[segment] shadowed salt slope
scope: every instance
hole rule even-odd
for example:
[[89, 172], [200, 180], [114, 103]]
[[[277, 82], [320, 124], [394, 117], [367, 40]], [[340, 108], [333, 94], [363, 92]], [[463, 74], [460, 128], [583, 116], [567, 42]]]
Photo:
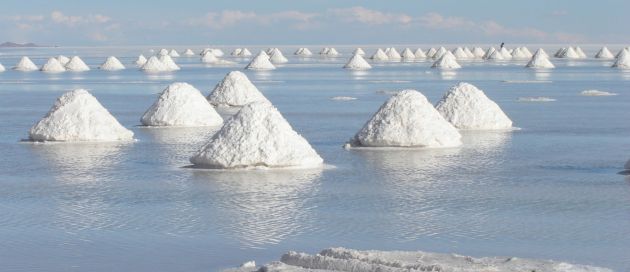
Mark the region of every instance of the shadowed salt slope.
[[250, 103], [259, 101], [260, 102], [268, 102], [267, 99], [248, 78], [245, 74], [239, 71], [231, 71], [216, 85], [212, 92], [208, 95], [207, 99], [211, 104], [221, 106], [243, 106]]

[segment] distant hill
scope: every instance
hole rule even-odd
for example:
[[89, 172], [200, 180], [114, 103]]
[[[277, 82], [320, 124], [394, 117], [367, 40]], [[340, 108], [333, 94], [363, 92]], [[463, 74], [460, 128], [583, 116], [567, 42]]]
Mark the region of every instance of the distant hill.
[[39, 47], [41, 46], [33, 43], [23, 43], [23, 44], [11, 42], [5, 42], [1, 44], [0, 43], [0, 47]]

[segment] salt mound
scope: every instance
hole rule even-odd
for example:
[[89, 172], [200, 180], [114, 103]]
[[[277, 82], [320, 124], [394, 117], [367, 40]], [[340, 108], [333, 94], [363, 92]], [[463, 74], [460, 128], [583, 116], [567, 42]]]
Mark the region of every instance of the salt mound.
[[171, 57], [180, 57], [180, 55], [175, 49], [171, 49], [168, 55]]
[[617, 58], [623, 53], [627, 51], [630, 52], [630, 47], [625, 47], [627, 48], [622, 48], [615, 56], [615, 58]]
[[361, 55], [357, 54], [356, 54], [342, 67], [346, 69], [357, 70], [367, 70], [372, 68], [372, 67]]
[[225, 168], [232, 169], [236, 168], [263, 167], [273, 168], [294, 167], [316, 167], [322, 165], [323, 160], [304, 138], [294, 131], [290, 125], [282, 116], [274, 106], [267, 102], [255, 102], [245, 106], [225, 123], [222, 127], [199, 152], [189, 160], [197, 166], [212, 168]]
[[167, 71], [169, 70], [167, 66], [161, 61], [159, 60], [157, 56], [151, 56], [140, 69], [147, 72], [160, 72]]
[[85, 64], [81, 58], [77, 56], [73, 56], [70, 60], [65, 66], [65, 68], [69, 71], [79, 72], [86, 71], [90, 70], [90, 68]]
[[442, 57], [442, 56], [448, 52], [450, 53], [450, 51], [449, 51], [445, 48], [444, 47], [440, 47], [432, 57], [434, 59], [438, 59]]
[[98, 101], [98, 100], [87, 91], [82, 89], [79, 89], [66, 93], [57, 99], [53, 106], [46, 116], [32, 127], [29, 132], [29, 139], [35, 141], [109, 141], [132, 140], [133, 133], [122, 126]]
[[482, 59], [485, 54], [485, 53], [482, 48], [478, 47], [474, 47], [472, 51], [473, 55], [478, 59]]
[[38, 67], [27, 57], [25, 56], [20, 59], [20, 60], [13, 69], [19, 71], [33, 71], [38, 70]]
[[141, 67], [147, 62], [147, 60], [145, 56], [141, 54], [141, 56], [140, 54], [134, 63], [138, 66]]
[[465, 60], [469, 58], [469, 55], [464, 51], [462, 47], [458, 47], [452, 52], [456, 59], [459, 60]]
[[511, 55], [511, 58], [515, 60], [527, 60], [531, 58], [533, 56], [530, 56], [524, 51], [520, 48], [515, 48]]
[[583, 96], [613, 96], [617, 95], [616, 93], [606, 92], [607, 91], [591, 90], [585, 90], [581, 92], [582, 97]]
[[625, 50], [621, 52], [614, 63], [611, 67], [615, 68], [624, 69], [630, 69], [630, 52]]
[[336, 56], [340, 55], [336, 49], [334, 48], [330, 48], [326, 54], [328, 56]]
[[415, 54], [409, 48], [405, 48], [401, 54], [403, 61], [413, 61], [415, 58]]
[[551, 63], [546, 54], [542, 49], [538, 49], [532, 58], [526, 65], [526, 67], [532, 68], [551, 69], [556, 67]]
[[489, 47], [491, 48], [488, 48], [484, 54], [483, 59], [487, 59], [497, 50], [493, 47]]
[[288, 62], [288, 60], [282, 53], [278, 48], [275, 48], [271, 50], [270, 61], [273, 63], [284, 63]]
[[427, 55], [423, 52], [421, 48], [417, 48], [415, 52], [414, 53], [415, 58], [418, 59], [426, 59], [427, 57]]
[[363, 49], [361, 48], [357, 48], [353, 51], [353, 55], [358, 55], [356, 54], [363, 56], [365, 55], [365, 53]]
[[217, 65], [232, 65], [236, 63], [236, 62], [220, 59], [216, 57], [213, 53], [209, 52], [207, 52], [202, 58], [201, 60], [203, 63]]
[[42, 67], [40, 70], [44, 72], [51, 73], [56, 73], [65, 72], [66, 69], [65, 69], [59, 61], [55, 58], [52, 57], [48, 59], [48, 60]]
[[170, 85], [164, 90], [156, 101], [143, 115], [141, 119], [141, 123], [146, 126], [217, 126], [222, 124], [223, 120], [213, 107], [197, 89], [191, 85], [177, 82]]
[[389, 50], [385, 52], [387, 56], [390, 61], [396, 61], [401, 59], [402, 58], [398, 51], [394, 48], [388, 48]]
[[496, 50], [486, 59], [491, 60], [505, 60], [504, 56], [501, 52], [500, 50]]
[[252, 54], [247, 48], [243, 48], [241, 51], [240, 56], [251, 56]]
[[241, 48], [238, 48], [234, 49], [231, 53], [232, 56], [239, 56], [241, 54], [242, 50]]
[[158, 53], [159, 56], [168, 55], [168, 50], [163, 48], [164, 49], [160, 49], [160, 51]]
[[0, 62], [0, 72], [2, 72], [6, 71], [6, 69]]
[[113, 71], [117, 70], [121, 70], [125, 69], [125, 67], [116, 57], [112, 56], [111, 56], [106, 59], [106, 60], [100, 67], [100, 69], [104, 70]]
[[443, 56], [433, 63], [432, 68], [449, 69], [458, 69], [462, 67], [457, 63], [457, 62], [455, 58], [450, 51], [446, 51]]
[[312, 52], [307, 48], [300, 48], [293, 54], [300, 56], [311, 56], [312, 54]]
[[587, 58], [587, 56], [585, 52], [578, 46], [576, 46], [575, 49], [576, 54], [580, 57], [578, 58]]
[[533, 55], [530, 51], [526, 46], [522, 46], [520, 49], [522, 53], [526, 55], [529, 58], [531, 58]]
[[185, 56], [192, 56], [196, 54], [190, 49], [186, 49], [186, 51], [184, 53]]
[[173, 60], [169, 55], [161, 55], [159, 58], [159, 59], [167, 68], [167, 70], [171, 71], [180, 70], [180, 68]]
[[434, 56], [437, 52], [438, 51], [434, 48], [430, 48], [427, 52], [426, 54], [427, 58], [433, 58]]
[[480, 90], [471, 84], [462, 82], [450, 88], [440, 101], [436, 105], [437, 111], [448, 121], [454, 126], [459, 129], [508, 129], [512, 128], [512, 122], [495, 102], [490, 99]]
[[558, 57], [563, 58], [572, 59], [576, 59], [580, 58], [580, 57], [576, 51], [571, 47], [569, 47], [564, 50], [560, 54]]
[[549, 56], [543, 48], [540, 48], [535, 52], [538, 53], [547, 58], [549, 58]]
[[463, 48], [464, 53], [466, 53], [468, 57], [468, 59], [474, 59], [475, 57], [474, 53], [472, 53], [472, 52], [468, 47], [464, 47], [464, 50]]
[[269, 57], [264, 51], [261, 51], [257, 56], [253, 58], [251, 62], [245, 67], [245, 69], [256, 70], [271, 70], [275, 69], [275, 66], [270, 62]]
[[520, 97], [519, 96], [518, 101], [525, 102], [551, 102], [556, 101], [556, 99], [548, 97]]
[[59, 62], [64, 66], [70, 61], [70, 58], [67, 57], [63, 55], [60, 55], [56, 57]]
[[457, 130], [443, 118], [429, 102], [424, 95], [417, 91], [413, 90], [404, 90], [390, 97], [354, 137], [348, 144], [352, 146], [377, 147], [452, 147], [461, 145], [461, 136]]
[[595, 58], [604, 59], [614, 59], [614, 55], [610, 52], [608, 48], [604, 46], [599, 50], [595, 56]]
[[211, 52], [216, 55], [215, 56], [219, 57], [223, 57], [225, 55], [223, 51], [221, 49], [215, 48], [210, 50], [212, 51]]
[[243, 106], [250, 103], [257, 102], [269, 102], [264, 96], [248, 78], [245, 74], [239, 71], [231, 71], [215, 87], [207, 98], [210, 103], [214, 105], [227, 106]]
[[510, 60], [512, 57], [512, 53], [504, 47], [501, 47], [498, 51], [500, 52], [505, 60]]
[[390, 59], [388, 57], [382, 49], [378, 48], [376, 52], [371, 56], [371, 59], [375, 61], [386, 61]]
[[326, 47], [324, 47], [319, 53], [320, 55], [324, 55], [328, 54], [328, 53], [330, 50], [330, 48]]

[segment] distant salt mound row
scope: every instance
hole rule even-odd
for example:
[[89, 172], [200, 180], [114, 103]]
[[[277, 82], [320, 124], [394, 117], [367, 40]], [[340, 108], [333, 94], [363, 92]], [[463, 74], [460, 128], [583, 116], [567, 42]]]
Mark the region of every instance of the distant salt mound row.
[[232, 71], [225, 76], [222, 81], [218, 83], [210, 94], [208, 95], [207, 100], [212, 104], [218, 106], [240, 107], [254, 102], [269, 102], [264, 96], [248, 78], [245, 74], [239, 71]]
[[145, 56], [141, 54], [141, 56], [140, 54], [134, 63], [139, 67], [142, 67], [147, 61], [146, 57]]
[[376, 52], [371, 56], [371, 59], [374, 61], [388, 61], [389, 59], [388, 57], [382, 49], [378, 48]]
[[302, 47], [295, 51], [294, 55], [301, 56], [310, 56], [314, 54], [307, 48]]
[[439, 112], [429, 102], [424, 95], [417, 91], [413, 90], [403, 90], [389, 98], [353, 138], [345, 145], [348, 147], [452, 147], [461, 145], [461, 136], [457, 130], [441, 116]]
[[169, 69], [163, 62], [159, 60], [157, 56], [152, 56], [139, 68], [143, 71], [151, 73], [169, 71]]
[[168, 71], [174, 71], [182, 69], [174, 62], [174, 60], [168, 55], [162, 55], [160, 56], [159, 57], [159, 61], [163, 63], [166, 67]]
[[258, 269], [250, 267], [243, 267], [233, 270], [226, 270], [234, 272], [268, 271], [281, 272], [328, 272], [345, 271], [368, 272], [380, 272], [384, 271], [393, 272], [428, 271], [461, 272], [482, 272], [491, 271], [514, 272], [534, 271], [541, 272], [612, 272], [612, 270], [605, 268], [583, 265], [572, 264], [549, 260], [541, 260], [510, 257], [488, 257], [478, 258], [454, 254], [437, 253], [418, 251], [385, 251], [367, 250], [363, 251], [343, 248], [329, 248], [323, 250], [318, 254], [313, 255], [291, 251], [283, 255], [280, 261], [270, 263]]
[[617, 93], [613, 93], [604, 91], [594, 90], [585, 90], [581, 92], [580, 95], [585, 96], [613, 96], [618, 95]]
[[512, 122], [496, 103], [487, 97], [483, 91], [468, 83], [462, 82], [450, 88], [440, 101], [436, 105], [437, 111], [449, 122], [455, 127], [459, 129], [496, 130], [512, 128]]
[[303, 168], [318, 167], [323, 164], [323, 160], [304, 138], [296, 132], [282, 116], [277, 109], [267, 102], [254, 102], [245, 106], [237, 113], [225, 122], [223, 126], [197, 154], [190, 158], [191, 163], [199, 167], [230, 169], [255, 168]]
[[33, 141], [116, 141], [132, 140], [133, 132], [125, 128], [99, 103], [97, 99], [84, 89], [78, 89], [67, 93], [57, 99], [53, 106], [46, 116], [32, 127], [29, 132], [29, 139]]
[[110, 71], [124, 70], [125, 68], [125, 66], [114, 56], [109, 56], [106, 60], [98, 69]]
[[27, 57], [25, 56], [20, 59], [20, 60], [13, 69], [14, 70], [27, 72], [30, 71], [34, 71], [39, 70], [38, 67]]
[[67, 57], [63, 55], [60, 55], [55, 58], [64, 66], [70, 61], [70, 58]]
[[55, 58], [49, 58], [47, 62], [44, 64], [40, 70], [44, 72], [51, 73], [58, 73], [65, 72], [66, 70], [60, 62]]
[[342, 96], [336, 96], [329, 98], [334, 101], [346, 101], [357, 100], [357, 98], [356, 97]]
[[496, 60], [494, 61], [506, 60], [504, 56], [504, 54], [502, 54], [500, 50], [495, 50], [485, 59], [490, 60]]
[[271, 63], [271, 62], [268, 55], [263, 51], [260, 51], [260, 53], [252, 59], [252, 60], [245, 68], [245, 69], [256, 70], [272, 70], [277, 68]]
[[65, 66], [65, 68], [69, 71], [78, 72], [89, 71], [90, 69], [83, 61], [80, 57], [76, 56], [73, 56], [70, 60]]
[[427, 56], [424, 51], [420, 48], [417, 48], [415, 52], [414, 53], [415, 58], [418, 59], [426, 59], [427, 57]]
[[351, 57], [349, 61], [343, 66], [344, 69], [357, 70], [368, 70], [372, 68], [372, 66], [360, 55], [359, 54], [355, 54], [355, 55]]
[[616, 60], [611, 67], [615, 68], [624, 69], [630, 69], [630, 51], [624, 50], [622, 50], [622, 51], [619, 55]]
[[273, 48], [271, 51], [270, 58], [269, 58], [271, 62], [275, 64], [279, 64], [288, 62], [288, 60], [282, 53], [278, 48]]
[[186, 56], [191, 57], [189, 56], [193, 56], [196, 54], [190, 49], [186, 49], [186, 50], [183, 54]]
[[6, 69], [0, 62], [0, 72], [2, 72], [6, 71]]
[[363, 49], [361, 48], [357, 48], [353, 51], [353, 55], [358, 55], [356, 54], [363, 56], [365, 55], [365, 53]]
[[609, 49], [605, 46], [604, 46], [596, 53], [595, 58], [602, 59], [614, 59], [615, 57]]
[[170, 85], [164, 90], [154, 104], [145, 112], [141, 118], [141, 123], [146, 126], [183, 126], [187, 127], [196, 126], [217, 126], [222, 124], [223, 120], [213, 107], [205, 98], [198, 89], [189, 84], [178, 82]]
[[511, 55], [511, 58], [514, 60], [528, 60], [534, 56], [529, 55], [526, 51], [525, 52], [522, 48], [516, 47], [518, 48], [515, 48]]
[[550, 69], [555, 68], [555, 67], [548, 58], [547, 54], [546, 54], [542, 48], [541, 48], [536, 51], [536, 52], [531, 59], [526, 65], [526, 67], [530, 68], [539, 69]]
[[433, 64], [430, 68], [437, 68], [447, 70], [458, 69], [462, 67], [457, 62], [455, 57], [450, 51], [446, 51], [446, 53], [435, 62]]
[[520, 97], [519, 96], [518, 101], [523, 102], [552, 102], [556, 101], [556, 99], [548, 97]]

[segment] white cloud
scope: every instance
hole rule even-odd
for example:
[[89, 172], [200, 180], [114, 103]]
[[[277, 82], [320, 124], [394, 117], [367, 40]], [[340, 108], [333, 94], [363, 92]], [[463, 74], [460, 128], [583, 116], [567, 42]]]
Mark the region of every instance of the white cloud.
[[215, 12], [207, 13], [204, 17], [187, 21], [187, 25], [204, 26], [219, 29], [230, 27], [240, 23], [247, 22], [262, 24], [269, 24], [279, 22], [299, 23], [303, 24], [309, 22], [318, 15], [314, 13], [305, 13], [298, 11], [286, 11], [268, 14], [258, 14], [254, 12], [249, 12], [237, 10], [225, 10], [219, 13]]
[[50, 18], [52, 22], [69, 26], [75, 26], [81, 24], [89, 23], [100, 24], [110, 22], [111, 18], [107, 16], [99, 14], [90, 15], [82, 16], [78, 16], [66, 15], [60, 11], [54, 11], [50, 13]]
[[328, 12], [337, 18], [343, 21], [350, 22], [355, 22], [373, 25], [392, 24], [390, 23], [408, 24], [412, 22], [413, 18], [410, 16], [403, 13], [387, 13], [375, 10], [368, 9], [360, 6], [354, 6], [356, 7], [337, 9], [330, 9]]

